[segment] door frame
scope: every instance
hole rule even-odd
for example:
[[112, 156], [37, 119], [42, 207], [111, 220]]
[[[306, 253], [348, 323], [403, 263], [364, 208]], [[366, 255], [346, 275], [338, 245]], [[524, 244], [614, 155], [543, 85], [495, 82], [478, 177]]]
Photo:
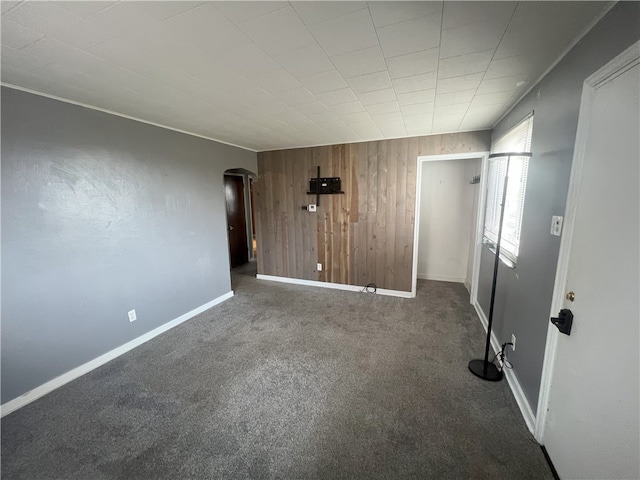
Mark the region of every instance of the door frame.
[[458, 160], [481, 159], [481, 170], [480, 191], [478, 204], [478, 208], [476, 212], [476, 234], [474, 240], [472, 277], [471, 282], [470, 303], [474, 304], [477, 297], [477, 290], [480, 266], [480, 256], [482, 245], [482, 233], [484, 225], [484, 212], [486, 197], [484, 193], [486, 189], [486, 180], [488, 168], [489, 151], [481, 151], [479, 152], [471, 152], [456, 154], [426, 155], [417, 157], [417, 172], [415, 208], [414, 229], [413, 262], [412, 271], [412, 286], [411, 295], [415, 298], [417, 287], [418, 253], [420, 214], [420, 203], [422, 184], [423, 166], [424, 162], [437, 161], [449, 161]]
[[[234, 176], [242, 178], [243, 190], [243, 199], [245, 206], [245, 235], [247, 239], [247, 249], [248, 261], [251, 262], [255, 261], [255, 257], [253, 256], [252, 239], [253, 234], [250, 219], [247, 215], [253, 215], [251, 209], [251, 205], [248, 204], [247, 200], [248, 194], [249, 196], [247, 181], [248, 175], [242, 173], [225, 171], [223, 174], [223, 183], [224, 181], [224, 176]], [[227, 218], [227, 243], [229, 244], [228, 220]], [[231, 255], [229, 252], [229, 261], [231, 264]], [[225, 209], [226, 207], [226, 197], [225, 199]]]
[[[579, 193], [588, 137], [588, 130], [592, 114], [592, 107], [595, 93], [598, 88], [640, 62], [640, 41], [633, 44], [626, 50], [590, 76], [584, 81], [579, 113], [577, 131], [573, 157], [562, 233], [549, 317], [554, 317], [563, 306], [568, 273], [570, 250], [572, 244]], [[543, 445], [548, 410], [550, 403], [550, 396], [555, 365], [559, 334], [558, 330], [554, 328], [548, 328], [534, 433], [536, 440]]]

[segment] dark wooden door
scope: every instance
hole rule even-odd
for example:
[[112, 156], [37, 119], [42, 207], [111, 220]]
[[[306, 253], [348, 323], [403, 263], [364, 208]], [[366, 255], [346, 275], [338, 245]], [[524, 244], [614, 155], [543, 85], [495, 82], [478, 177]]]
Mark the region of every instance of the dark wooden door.
[[243, 176], [224, 175], [225, 189], [225, 193], [227, 217], [230, 260], [232, 268], [248, 263], [248, 253], [247, 232], [245, 210]]

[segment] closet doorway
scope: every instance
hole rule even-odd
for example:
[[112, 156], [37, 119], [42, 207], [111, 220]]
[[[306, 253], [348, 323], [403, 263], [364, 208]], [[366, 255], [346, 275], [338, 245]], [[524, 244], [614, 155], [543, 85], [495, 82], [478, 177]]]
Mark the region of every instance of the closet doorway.
[[481, 244], [484, 199], [482, 193], [484, 186], [483, 171], [486, 167], [487, 152], [475, 152], [471, 154], [428, 156], [418, 158], [418, 179], [416, 203], [416, 240], [414, 262], [414, 278], [463, 283], [469, 292], [471, 301], [475, 298], [478, 270], [479, 251]]

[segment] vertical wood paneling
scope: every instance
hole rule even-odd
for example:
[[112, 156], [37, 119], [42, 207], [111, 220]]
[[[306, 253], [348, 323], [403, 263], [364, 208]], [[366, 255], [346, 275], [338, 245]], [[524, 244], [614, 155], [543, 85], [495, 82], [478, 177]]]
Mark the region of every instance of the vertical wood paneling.
[[[258, 273], [357, 285], [374, 283], [380, 288], [410, 291], [412, 276], [417, 164], [417, 156], [482, 151], [489, 149], [490, 132], [485, 131], [316, 147], [258, 153], [258, 180], [255, 184], [255, 211], [258, 252]], [[302, 210], [302, 206], [317, 202], [315, 196], [307, 195], [309, 179], [315, 177], [318, 164], [323, 177], [340, 176], [345, 194], [321, 195], [317, 213]], [[318, 261], [325, 266], [322, 272], [315, 271]]]

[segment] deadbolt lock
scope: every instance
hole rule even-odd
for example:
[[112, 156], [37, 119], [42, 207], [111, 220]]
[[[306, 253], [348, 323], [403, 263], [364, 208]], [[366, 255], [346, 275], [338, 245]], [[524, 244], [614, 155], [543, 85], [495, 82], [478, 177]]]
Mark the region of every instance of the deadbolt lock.
[[566, 299], [572, 302], [574, 301], [575, 297], [575, 293], [572, 291], [571, 291], [566, 294]]

